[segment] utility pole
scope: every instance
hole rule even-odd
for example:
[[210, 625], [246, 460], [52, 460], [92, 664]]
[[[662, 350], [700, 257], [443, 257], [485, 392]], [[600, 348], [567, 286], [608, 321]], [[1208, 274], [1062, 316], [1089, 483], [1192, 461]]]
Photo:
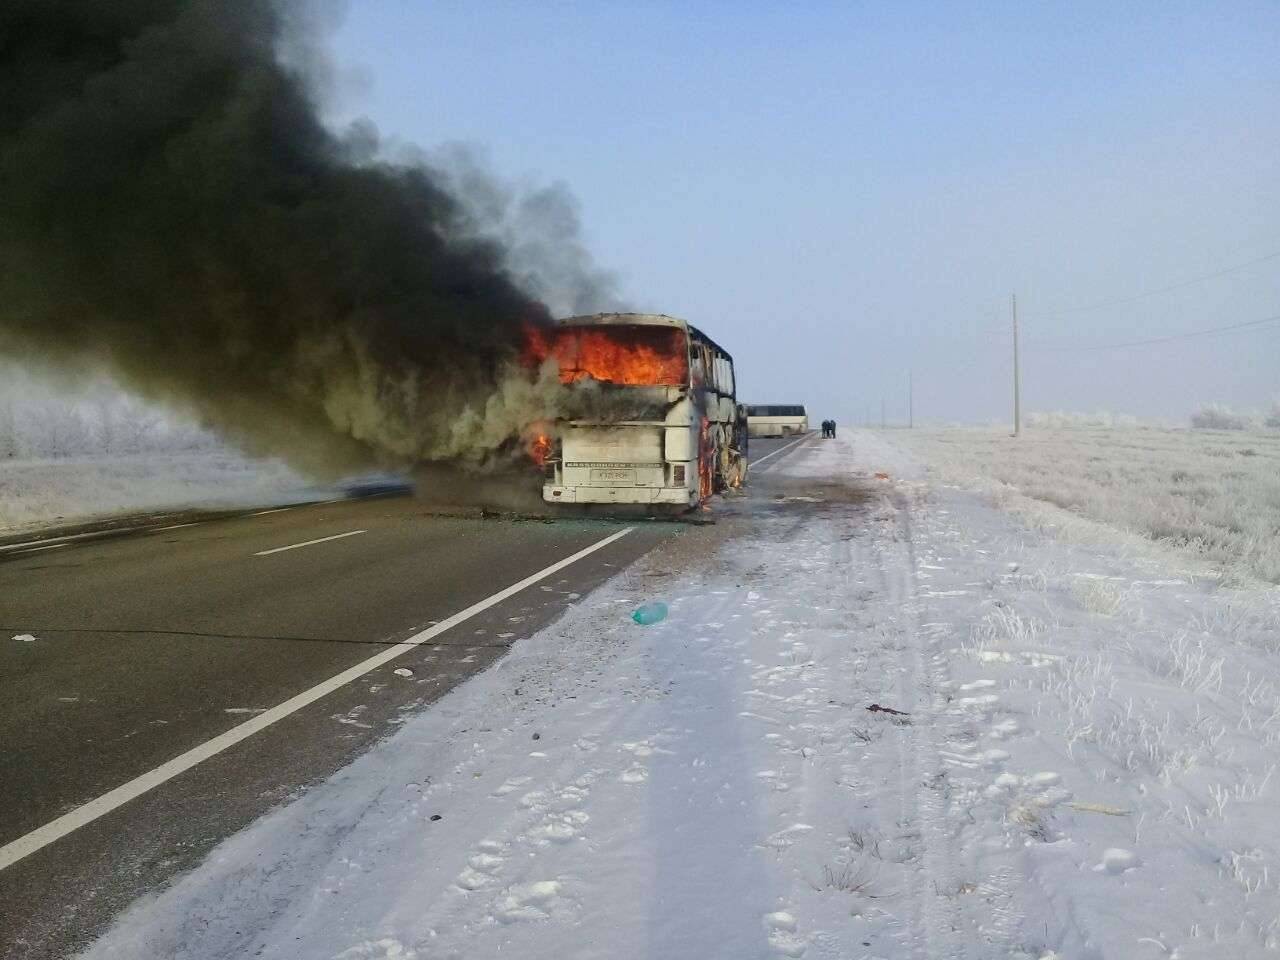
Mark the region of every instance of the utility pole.
[[908, 374], [908, 428], [913, 429], [914, 423], [913, 406], [914, 408], [913, 385], [913, 371], [909, 369]]
[[1018, 327], [1016, 295], [1012, 295], [1012, 302], [1013, 366], [1014, 437], [1020, 437], [1021, 433], [1020, 398], [1020, 381]]

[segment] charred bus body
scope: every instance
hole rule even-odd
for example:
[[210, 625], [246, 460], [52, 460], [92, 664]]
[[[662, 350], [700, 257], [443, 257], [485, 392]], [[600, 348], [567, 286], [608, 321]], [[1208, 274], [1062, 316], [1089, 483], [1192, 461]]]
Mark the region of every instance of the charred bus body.
[[705, 334], [679, 318], [649, 314], [601, 314], [563, 319], [533, 346], [540, 355], [557, 360], [561, 382], [567, 386], [566, 415], [554, 425], [544, 461], [543, 499], [550, 504], [638, 505], [653, 513], [683, 512], [700, 504], [717, 491], [744, 483], [747, 469], [746, 411], [736, 403], [733, 358]]

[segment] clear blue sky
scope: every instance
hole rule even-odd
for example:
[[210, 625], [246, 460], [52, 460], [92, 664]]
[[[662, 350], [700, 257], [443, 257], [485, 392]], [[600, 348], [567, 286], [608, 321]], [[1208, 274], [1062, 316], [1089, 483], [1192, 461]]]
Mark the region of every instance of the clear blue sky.
[[449, 3], [371, 0], [352, 4], [331, 40], [342, 78], [334, 118], [370, 117], [384, 135], [428, 147], [456, 140], [481, 146], [502, 177], [565, 182], [579, 198], [587, 242], [600, 264], [620, 274], [624, 296], [636, 308], [678, 314], [702, 326], [734, 353], [747, 400], [805, 400], [816, 414], [859, 420], [886, 396], [891, 417], [903, 415], [907, 369], [915, 369], [917, 416], [976, 420], [1009, 416], [1008, 299], [1016, 290], [1024, 317], [1025, 409], [1105, 410], [1181, 418], [1201, 400], [1260, 407], [1280, 392], [1280, 326], [1141, 349], [1048, 352], [1042, 344], [1111, 343], [1280, 315], [1280, 257], [1211, 281], [1103, 309], [1055, 313], [1141, 293], [1280, 251], [1280, 3], [1047, 4]]

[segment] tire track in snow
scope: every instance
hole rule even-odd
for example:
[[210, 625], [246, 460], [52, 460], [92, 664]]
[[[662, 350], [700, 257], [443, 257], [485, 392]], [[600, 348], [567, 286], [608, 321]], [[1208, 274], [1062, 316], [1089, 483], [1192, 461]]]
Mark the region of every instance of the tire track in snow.
[[[923, 777], [916, 780], [919, 821], [924, 841], [920, 878], [933, 888], [918, 891], [928, 940], [927, 957], [979, 957], [1016, 955], [1015, 942], [1020, 914], [1015, 907], [1015, 890], [1021, 879], [1005, 866], [982, 878], [961, 878], [959, 850], [973, 816], [963, 794], [972, 787], [957, 783], [943, 756], [964, 755], [980, 737], [965, 713], [952, 708], [948, 692], [952, 687], [947, 651], [942, 644], [949, 631], [937, 627], [950, 619], [944, 609], [931, 610], [930, 592], [921, 588], [919, 551], [932, 552], [922, 541], [928, 538], [929, 517], [926, 513], [921, 531], [908, 495], [896, 490], [893, 499], [901, 532], [899, 558], [893, 568], [899, 580], [902, 621], [908, 635], [914, 708], [912, 739], [914, 756], [923, 759]], [[987, 906], [986, 920], [969, 933], [959, 902], [960, 896], [979, 894]]]
[[939, 681], [946, 679], [945, 660], [940, 657], [934, 643], [923, 637], [919, 625], [920, 598], [916, 577], [915, 534], [910, 503], [900, 491], [891, 500], [896, 535], [890, 540], [879, 536], [872, 541], [886, 602], [897, 610], [897, 631], [902, 657], [897, 682], [898, 702], [895, 706], [911, 715], [895, 725], [900, 763], [901, 832], [919, 843], [911, 872], [910, 904], [913, 954], [923, 960], [967, 957], [967, 952], [957, 932], [962, 927], [955, 902], [942, 892], [958, 887], [953, 832], [948, 823], [947, 774], [940, 759], [937, 739], [939, 725], [945, 715], [945, 703]]

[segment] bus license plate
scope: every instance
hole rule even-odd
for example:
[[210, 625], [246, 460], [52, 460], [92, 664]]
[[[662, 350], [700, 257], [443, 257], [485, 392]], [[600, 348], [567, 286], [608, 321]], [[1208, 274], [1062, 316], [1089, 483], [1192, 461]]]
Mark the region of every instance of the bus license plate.
[[592, 480], [600, 482], [616, 482], [629, 483], [634, 482], [635, 472], [630, 469], [593, 469], [591, 473]]

